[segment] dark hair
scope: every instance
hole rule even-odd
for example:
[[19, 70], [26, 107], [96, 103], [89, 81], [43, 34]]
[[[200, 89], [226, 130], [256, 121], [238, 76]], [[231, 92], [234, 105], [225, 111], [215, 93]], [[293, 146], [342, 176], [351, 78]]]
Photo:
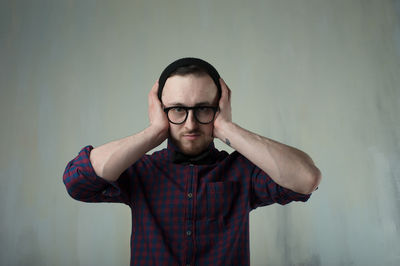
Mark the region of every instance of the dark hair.
[[191, 74], [196, 76], [201, 77], [205, 75], [208, 75], [207, 71], [203, 68], [197, 65], [188, 65], [190, 66], [185, 66], [179, 67], [168, 76], [171, 77], [176, 75], [181, 76], [185, 76]]
[[166, 81], [170, 76], [179, 75], [183, 76], [191, 74], [198, 76], [209, 75], [213, 80], [217, 87], [218, 93], [218, 99], [221, 95], [221, 88], [219, 80], [220, 77], [217, 71], [212, 65], [205, 61], [201, 59], [195, 58], [183, 58], [177, 60], [173, 62], [164, 69], [159, 79], [158, 96], [161, 102], [162, 91]]

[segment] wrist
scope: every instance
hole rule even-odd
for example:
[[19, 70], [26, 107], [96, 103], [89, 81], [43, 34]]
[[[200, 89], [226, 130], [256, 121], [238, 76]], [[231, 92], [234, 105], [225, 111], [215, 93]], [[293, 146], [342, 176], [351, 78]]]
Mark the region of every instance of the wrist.
[[168, 127], [163, 127], [155, 125], [150, 125], [149, 127], [144, 130], [144, 134], [148, 136], [153, 141], [154, 141], [155, 146], [157, 146], [163, 142], [168, 136], [169, 132], [168, 131]]
[[219, 123], [214, 126], [214, 137], [215, 137], [226, 143], [226, 139], [228, 138], [230, 131], [231, 133], [234, 126], [235, 126], [233, 122], [229, 121], [225, 121]]

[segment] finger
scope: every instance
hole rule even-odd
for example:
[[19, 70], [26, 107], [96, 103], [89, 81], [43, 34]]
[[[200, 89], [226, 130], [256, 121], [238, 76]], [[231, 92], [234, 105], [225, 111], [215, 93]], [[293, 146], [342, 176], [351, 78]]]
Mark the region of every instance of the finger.
[[224, 98], [228, 98], [228, 101], [230, 101], [231, 95], [231, 91], [225, 82], [221, 77], [220, 80], [222, 94], [221, 95], [221, 99]]
[[227, 96], [225, 96], [226, 94], [226, 86], [227, 88], [226, 84], [222, 78], [220, 78], [221, 94], [221, 99]]
[[158, 85], [159, 87], [158, 81], [158, 79], [153, 86], [151, 90], [151, 92], [156, 93], [157, 95], [158, 89]]
[[227, 87], [228, 100], [230, 103], [231, 99], [231, 91], [229, 87]]
[[156, 100], [155, 98], [157, 98], [158, 101], [158, 86], [159, 88], [158, 80], [157, 80], [150, 91], [149, 96], [149, 98], [153, 98], [151, 99]]
[[148, 96], [148, 100], [149, 106], [152, 106], [158, 102], [159, 102], [158, 95], [158, 80], [157, 80], [151, 89]]

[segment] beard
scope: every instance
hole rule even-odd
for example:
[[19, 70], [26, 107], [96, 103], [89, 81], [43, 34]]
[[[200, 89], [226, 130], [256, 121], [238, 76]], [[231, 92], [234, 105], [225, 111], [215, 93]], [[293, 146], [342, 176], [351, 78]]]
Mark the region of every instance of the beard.
[[187, 131], [183, 132], [178, 135], [178, 139], [171, 137], [172, 142], [173, 141], [174, 145], [178, 147], [181, 152], [187, 155], [191, 156], [195, 156], [200, 154], [205, 151], [213, 140], [213, 136], [207, 136], [202, 132], [198, 130], [193, 130], [191, 131]]

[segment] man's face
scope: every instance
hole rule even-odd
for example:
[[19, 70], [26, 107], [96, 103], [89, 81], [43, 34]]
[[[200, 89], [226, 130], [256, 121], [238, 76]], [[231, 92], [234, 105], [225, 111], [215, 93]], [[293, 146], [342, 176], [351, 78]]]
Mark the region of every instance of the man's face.
[[[162, 92], [162, 102], [165, 107], [182, 106], [188, 107], [199, 106], [218, 106], [217, 91], [217, 87], [209, 75], [197, 76], [189, 74], [184, 76], [175, 75], [167, 79]], [[170, 123], [170, 137], [173, 143], [184, 153], [190, 155], [197, 155], [206, 149], [213, 140], [213, 121], [208, 124], [201, 124], [197, 122], [194, 116], [193, 110], [190, 110], [186, 121], [182, 124], [177, 125]]]

